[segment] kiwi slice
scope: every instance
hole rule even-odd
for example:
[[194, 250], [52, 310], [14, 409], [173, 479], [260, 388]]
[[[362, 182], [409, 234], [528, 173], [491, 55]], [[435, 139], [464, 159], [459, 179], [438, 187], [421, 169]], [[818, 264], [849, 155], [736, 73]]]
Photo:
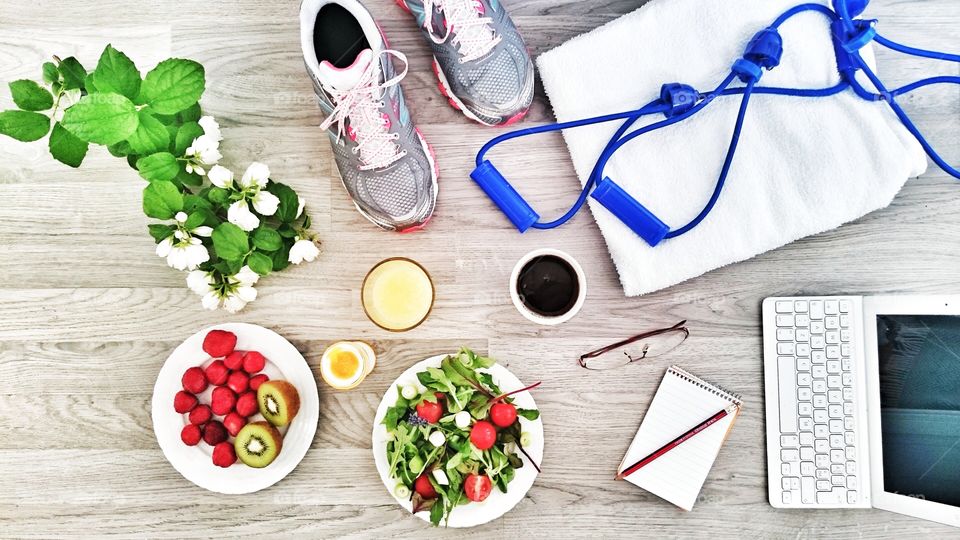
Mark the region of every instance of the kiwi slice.
[[284, 426], [289, 424], [298, 413], [300, 406], [299, 394], [294, 386], [285, 380], [271, 380], [261, 384], [257, 391], [257, 399], [259, 406], [259, 410], [265, 419], [275, 426]]
[[245, 425], [236, 436], [234, 443], [236, 454], [240, 461], [251, 467], [258, 468], [266, 467], [275, 460], [282, 447], [282, 437], [279, 431], [267, 422], [259, 421]]

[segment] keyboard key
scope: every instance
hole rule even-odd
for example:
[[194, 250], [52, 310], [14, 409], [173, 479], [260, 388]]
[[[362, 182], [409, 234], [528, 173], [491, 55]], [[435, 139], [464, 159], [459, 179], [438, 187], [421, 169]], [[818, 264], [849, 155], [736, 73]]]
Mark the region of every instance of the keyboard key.
[[817, 469], [815, 476], [817, 480], [829, 480], [831, 475], [830, 470], [824, 468], [822, 469]]
[[815, 471], [815, 467], [813, 463], [808, 461], [805, 461], [800, 463], [800, 470], [801, 476], [808, 477], [813, 477]]
[[828, 330], [825, 334], [825, 340], [827, 344], [839, 345], [840, 341], [840, 336], [839, 331], [833, 330]]
[[826, 345], [825, 336], [815, 334], [811, 336], [809, 345], [811, 349], [824, 349]]
[[822, 319], [824, 316], [824, 308], [823, 301], [819, 300], [812, 300], [809, 304], [809, 310], [810, 318], [816, 320]]
[[826, 381], [822, 379], [817, 379], [812, 381], [812, 387], [814, 392], [819, 393], [825, 393], [827, 390]]
[[811, 350], [809, 345], [805, 343], [800, 343], [796, 345], [796, 356], [801, 357], [809, 357]]
[[797, 342], [808, 342], [810, 335], [809, 329], [805, 328], [799, 328], [795, 330], [795, 338]]
[[782, 342], [777, 344], [777, 353], [781, 355], [794, 355], [796, 348], [796, 344], [792, 342]]
[[847, 500], [846, 494], [846, 490], [838, 488], [832, 491], [826, 492], [817, 492], [817, 503], [827, 505], [838, 505], [843, 503]]
[[799, 402], [797, 406], [797, 412], [798, 416], [805, 417], [810, 417], [813, 413], [813, 409], [812, 405], [808, 402]]
[[828, 424], [830, 433], [835, 433], [839, 434], [844, 432], [844, 427], [842, 421], [838, 419], [831, 419]]
[[850, 330], [841, 330], [840, 333], [841, 342], [843, 342], [846, 351], [845, 355], [849, 355], [850, 348], [849, 343], [851, 339], [851, 334]]
[[799, 441], [802, 446], [810, 446], [812, 447], [814, 439], [814, 435], [810, 432], [801, 432], [799, 435]]
[[824, 454], [817, 454], [814, 459], [817, 469], [825, 469], [829, 467], [830, 463], [830, 459], [828, 455]]
[[828, 413], [830, 418], [834, 418], [839, 419], [844, 417], [844, 413], [842, 405], [837, 404], [832, 404], [828, 406]]
[[835, 389], [839, 389], [843, 386], [849, 386], [847, 385], [842, 385], [841, 380], [841, 375], [828, 375], [827, 378], [827, 384], [828, 388]]
[[839, 306], [837, 300], [826, 300], [824, 303], [824, 310], [825, 314], [830, 315], [836, 315], [839, 311]]
[[838, 434], [832, 434], [829, 439], [830, 443], [830, 447], [836, 449], [841, 448], [845, 448], [846, 444], [842, 435]]
[[795, 317], [795, 326], [803, 328], [804, 327], [808, 327], [810, 324], [810, 319], [808, 315], [801, 314], [797, 314]]
[[797, 358], [797, 370], [801, 372], [808, 371], [810, 370], [811, 363], [809, 358]]
[[[830, 459], [832, 463], [845, 463], [846, 459], [844, 450], [836, 449], [830, 450]], [[848, 459], [853, 459], [852, 457]], [[786, 450], [781, 451], [785, 452]]]
[[813, 350], [811, 353], [811, 362], [814, 364], [822, 364], [826, 362], [826, 356], [824, 351]]
[[847, 446], [845, 450], [845, 455], [847, 460], [855, 460], [856, 458], [856, 451], [855, 447], [851, 446]]
[[850, 325], [850, 319], [849, 315], [844, 314], [839, 316], [839, 323], [841, 328], [848, 328]]
[[837, 390], [829, 390], [827, 394], [828, 401], [832, 404], [838, 404], [843, 402], [841, 391]]
[[791, 463], [782, 463], [781, 466], [781, 475], [783, 476], [787, 476], [791, 475], [792, 471], [792, 468]]
[[797, 418], [794, 411], [798, 411], [796, 395], [796, 378], [795, 364], [792, 358], [786, 357], [778, 357], [779, 393], [780, 431], [784, 433], [793, 433], [797, 432]]
[[795, 337], [795, 333], [793, 328], [778, 328], [776, 332], [778, 342], [779, 341], [793, 341]]
[[814, 378], [818, 379], [822, 379], [826, 377], [827, 373], [825, 365], [818, 365], [820, 364], [811, 366], [811, 373]]
[[848, 373], [844, 373], [842, 376], [842, 380], [843, 386], [852, 386], [853, 382], [853, 379], [852, 374]]
[[776, 315], [776, 325], [779, 327], [792, 327], [794, 322], [794, 317], [789, 315]]
[[800, 459], [803, 461], [810, 461], [814, 459], [815, 453], [813, 447], [809, 446], [805, 446], [800, 448]]
[[845, 473], [845, 469], [843, 464], [831, 464], [830, 471], [832, 475], [842, 475]]
[[799, 401], [810, 401], [812, 398], [812, 392], [810, 388], [802, 387], [798, 388], [798, 392], [797, 396]]
[[841, 362], [838, 360], [828, 360], [826, 364], [826, 368], [828, 373], [833, 374], [839, 374], [841, 371]]
[[818, 480], [816, 484], [818, 491], [828, 491], [832, 490], [832, 485], [828, 478], [824, 480]]
[[830, 445], [826, 439], [816, 439], [815, 442], [814, 449], [816, 453], [827, 453], [830, 449]]
[[809, 387], [812, 382], [811, 374], [809, 373], [802, 372], [797, 374], [797, 385], [803, 387]]
[[841, 355], [840, 354], [840, 350], [839, 346], [835, 345], [827, 345], [825, 349], [825, 354], [828, 359], [839, 359]]
[[845, 402], [843, 405], [844, 414], [847, 415], [853, 415], [854, 413], [855, 408], [854, 403], [850, 402]]
[[784, 491], [782, 494], [782, 500], [783, 504], [787, 505], [792, 504], [792, 493], [789, 491]]
[[811, 321], [809, 327], [811, 334], [823, 334], [826, 329], [822, 321]]
[[842, 391], [842, 396], [844, 401], [852, 401], [854, 397], [854, 393], [852, 388], [848, 387], [844, 387]]
[[793, 302], [789, 301], [777, 301], [775, 304], [775, 309], [777, 313], [791, 313], [793, 310]]
[[797, 435], [781, 435], [781, 447], [787, 448], [791, 448], [799, 446], [799, 439]]
[[839, 328], [839, 318], [836, 316], [827, 316], [824, 320], [824, 325], [826, 329], [831, 330], [835, 330]]
[[845, 477], [843, 476], [835, 475], [831, 477], [831, 483], [835, 486], [845, 486], [846, 482], [845, 481]]
[[785, 477], [781, 479], [782, 489], [787, 490], [800, 489], [800, 479], [797, 477]]
[[781, 449], [781, 462], [792, 462], [799, 461], [799, 451], [795, 449]]
[[[851, 370], [852, 362], [850, 358], [848, 357], [843, 357], [841, 360], [841, 367], [843, 371], [849, 371]], [[842, 350], [843, 346], [841, 346], [841, 352], [842, 354]]]
[[852, 305], [851, 301], [847, 300], [840, 300], [839, 303], [839, 311], [842, 313], [848, 313], [851, 311]]
[[858, 481], [856, 476], [848, 476], [846, 479], [846, 487], [851, 490], [855, 490], [858, 489]]
[[811, 418], [807, 417], [802, 417], [798, 419], [798, 425], [800, 430], [802, 434], [806, 432], [808, 433], [813, 431], [814, 424]]
[[[846, 464], [845, 470], [847, 475], [855, 475], [857, 471], [857, 469], [856, 462], [852, 461], [847, 461]], [[802, 472], [802, 468], [801, 466], [801, 470]]]
[[858, 492], [854, 490], [852, 490], [847, 492], [847, 500], [848, 504], [857, 504], [859, 501]]
[[826, 410], [822, 409], [814, 409], [813, 414], [813, 418], [815, 423], [820, 424], [825, 424], [829, 418]]
[[816, 438], [826, 438], [829, 434], [829, 432], [826, 425], [822, 424], [815, 424], [813, 432]]
[[853, 446], [856, 442], [855, 438], [855, 434], [851, 431], [846, 431], [844, 434], [844, 438], [845, 444], [849, 446]]
[[816, 408], [827, 408], [827, 399], [826, 395], [822, 394], [815, 394], [813, 398], [813, 406]]
[[801, 502], [805, 504], [813, 504], [815, 501], [815, 480], [810, 476], [805, 476], [801, 478]]
[[846, 416], [844, 419], [844, 428], [848, 430], [850, 430], [854, 429], [854, 420], [852, 416]]

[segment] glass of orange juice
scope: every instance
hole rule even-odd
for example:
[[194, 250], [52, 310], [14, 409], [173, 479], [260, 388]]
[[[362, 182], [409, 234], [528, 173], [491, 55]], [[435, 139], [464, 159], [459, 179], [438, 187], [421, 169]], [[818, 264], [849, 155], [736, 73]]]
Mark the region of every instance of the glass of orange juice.
[[372, 268], [365, 278], [361, 290], [361, 300], [365, 313], [372, 322], [383, 329], [399, 332], [410, 330], [420, 325], [428, 316], [433, 306], [435, 295], [433, 283], [428, 273], [419, 263], [407, 258], [397, 257], [384, 260]]

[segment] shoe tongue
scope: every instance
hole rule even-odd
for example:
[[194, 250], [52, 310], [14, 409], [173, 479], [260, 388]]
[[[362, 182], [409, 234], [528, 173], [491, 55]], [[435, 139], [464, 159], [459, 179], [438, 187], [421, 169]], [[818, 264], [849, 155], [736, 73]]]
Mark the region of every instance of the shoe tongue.
[[320, 64], [319, 69], [321, 81], [326, 85], [338, 91], [345, 91], [354, 88], [373, 60], [373, 52], [369, 49], [365, 49], [359, 53], [354, 61], [350, 66], [340, 69], [325, 60]]

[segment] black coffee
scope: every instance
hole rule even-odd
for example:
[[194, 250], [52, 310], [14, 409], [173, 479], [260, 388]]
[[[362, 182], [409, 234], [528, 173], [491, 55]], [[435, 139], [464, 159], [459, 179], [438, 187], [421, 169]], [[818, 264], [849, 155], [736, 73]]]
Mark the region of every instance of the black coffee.
[[533, 312], [542, 316], [551, 317], [561, 316], [571, 310], [576, 303], [580, 290], [580, 286], [576, 271], [566, 260], [554, 255], [544, 255], [532, 259], [522, 267], [515, 285], [523, 304]]

